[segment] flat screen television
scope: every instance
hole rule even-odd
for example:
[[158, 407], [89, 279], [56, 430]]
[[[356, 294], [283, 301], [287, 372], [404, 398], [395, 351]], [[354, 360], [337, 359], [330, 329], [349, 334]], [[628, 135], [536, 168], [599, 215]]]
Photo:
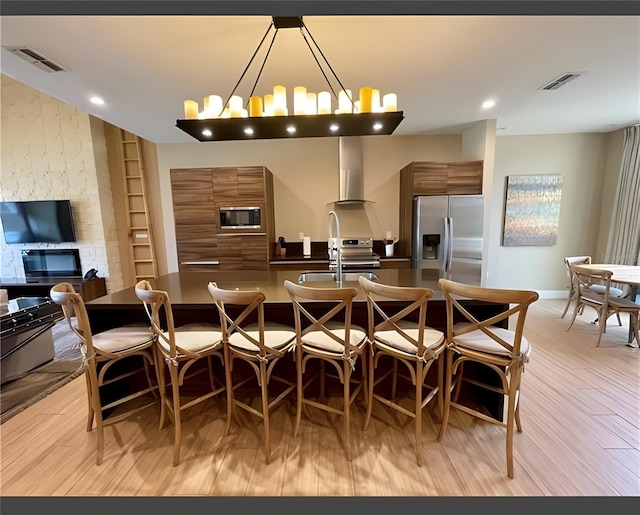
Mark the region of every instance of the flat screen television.
[[66, 200], [42, 200], [40, 201], [10, 201], [0, 202], [0, 217], [6, 244], [31, 243], [58, 243], [77, 242], [70, 201]]

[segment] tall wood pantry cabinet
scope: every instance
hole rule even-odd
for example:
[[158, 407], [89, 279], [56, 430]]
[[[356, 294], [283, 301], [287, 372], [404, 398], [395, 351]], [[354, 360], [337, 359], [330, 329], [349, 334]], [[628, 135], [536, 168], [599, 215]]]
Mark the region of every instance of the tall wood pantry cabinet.
[[[246, 167], [199, 168], [189, 169], [172, 169], [170, 173], [172, 191], [179, 270], [268, 270], [270, 243], [275, 241], [273, 194], [273, 174], [264, 166]], [[219, 207], [242, 207], [257, 206], [261, 208], [261, 228], [222, 229], [219, 225]]]

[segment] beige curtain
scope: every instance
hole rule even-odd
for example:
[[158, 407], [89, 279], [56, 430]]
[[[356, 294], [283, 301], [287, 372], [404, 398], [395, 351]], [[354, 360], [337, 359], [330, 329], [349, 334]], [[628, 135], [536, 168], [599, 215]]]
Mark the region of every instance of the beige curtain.
[[608, 263], [631, 265], [640, 265], [640, 125], [635, 125], [624, 129], [624, 137], [623, 156], [618, 183], [612, 220], [607, 247]]

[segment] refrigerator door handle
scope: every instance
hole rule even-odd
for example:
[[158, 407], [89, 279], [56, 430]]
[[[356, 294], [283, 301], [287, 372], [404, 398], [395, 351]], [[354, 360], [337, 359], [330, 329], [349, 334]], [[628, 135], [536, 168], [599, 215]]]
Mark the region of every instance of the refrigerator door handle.
[[447, 217], [446, 229], [446, 233], [445, 237], [447, 242], [446, 250], [447, 254], [446, 253], [445, 269], [448, 273], [450, 271], [452, 263], [453, 249], [453, 220], [451, 217]]

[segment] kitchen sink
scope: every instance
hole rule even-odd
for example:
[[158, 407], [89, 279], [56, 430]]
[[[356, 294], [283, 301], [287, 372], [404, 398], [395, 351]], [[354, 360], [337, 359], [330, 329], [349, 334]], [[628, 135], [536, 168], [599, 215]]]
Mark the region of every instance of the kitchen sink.
[[[337, 273], [333, 271], [320, 271], [318, 272], [305, 272], [300, 274], [298, 278], [298, 283], [315, 282], [337, 282]], [[374, 272], [343, 272], [343, 282], [357, 282], [361, 276], [373, 281], [380, 279]]]

